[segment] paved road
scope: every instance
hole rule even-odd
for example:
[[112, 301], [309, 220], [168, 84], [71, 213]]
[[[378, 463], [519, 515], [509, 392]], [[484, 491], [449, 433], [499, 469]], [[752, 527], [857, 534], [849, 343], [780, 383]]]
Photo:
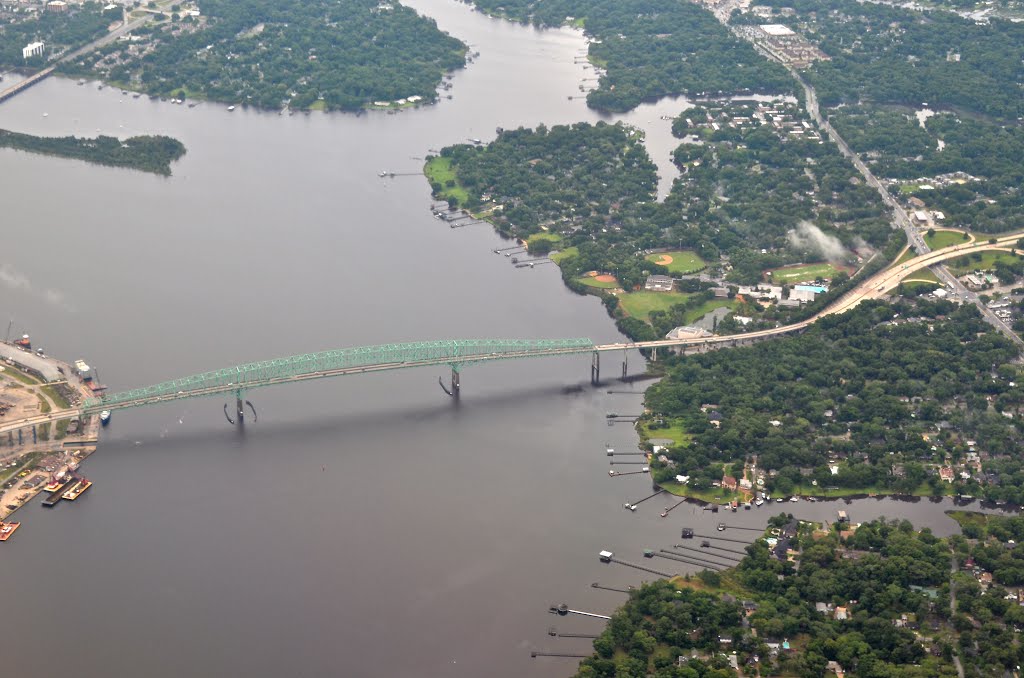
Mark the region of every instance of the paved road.
[[[950, 618], [952, 619], [956, 613], [956, 593], [955, 582], [953, 577], [958, 570], [958, 565], [955, 554], [951, 554], [950, 586]], [[965, 674], [960, 660], [954, 649], [953, 662], [958, 674], [958, 678], [964, 678]]]
[[[920, 232], [913, 224], [904, 208], [893, 198], [883, 183], [878, 180], [859, 156], [852, 151], [847, 143], [821, 114], [815, 90], [793, 68], [786, 66], [792, 76], [804, 90], [806, 111], [853, 164], [867, 183], [878, 191], [886, 205], [892, 210], [895, 224], [905, 232], [911, 248], [918, 254], [927, 254], [930, 250]], [[942, 265], [935, 265], [933, 270], [938, 278], [952, 289], [960, 298], [975, 304], [986, 321], [1024, 350], [1024, 341], [973, 293], [968, 290]], [[739, 0], [727, 0], [714, 11], [715, 16], [740, 39], [747, 40], [745, 36], [728, 23], [732, 10], [740, 4]], [[751, 43], [758, 52], [768, 59], [774, 58], [756, 45]]]
[[60, 57], [54, 64], [15, 84], [0, 93], [0, 102], [24, 91], [53, 73], [58, 65], [69, 61], [108, 44], [125, 34], [154, 19], [152, 14], [148, 14], [130, 22], [126, 22], [116, 29], [87, 44]]
[[[911, 248], [919, 254], [927, 254], [930, 250], [919, 230], [914, 226], [905, 210], [892, 196], [883, 183], [878, 180], [857, 154], [853, 152], [845, 141], [821, 114], [815, 91], [794, 69], [788, 70], [804, 89], [807, 111], [820, 127], [824, 129], [843, 154], [848, 157], [864, 178], [867, 183], [878, 191], [886, 205], [892, 209], [895, 223], [906, 233]], [[1016, 344], [1019, 348], [1024, 349], [1024, 341], [975, 294], [967, 289], [944, 265], [938, 264], [931, 267], [937, 277], [961, 298], [976, 305], [986, 321]]]
[[59, 58], [57, 63], [64, 63], [110, 43], [127, 33], [152, 20], [155, 15], [147, 14], [130, 22], [125, 22], [118, 28], [78, 49], [72, 51]]

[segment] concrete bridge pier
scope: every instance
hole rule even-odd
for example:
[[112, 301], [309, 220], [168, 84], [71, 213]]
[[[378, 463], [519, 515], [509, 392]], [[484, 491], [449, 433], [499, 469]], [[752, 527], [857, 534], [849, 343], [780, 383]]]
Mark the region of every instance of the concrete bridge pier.
[[592, 355], [591, 378], [591, 384], [596, 387], [600, 382], [600, 354], [596, 350]]
[[235, 392], [236, 398], [236, 404], [237, 422], [239, 426], [244, 425], [244, 418], [245, 414], [244, 409], [244, 404], [243, 391], [239, 389]]
[[456, 366], [452, 366], [451, 379], [451, 393], [452, 397], [456, 398], [460, 398], [460, 376], [458, 370]]

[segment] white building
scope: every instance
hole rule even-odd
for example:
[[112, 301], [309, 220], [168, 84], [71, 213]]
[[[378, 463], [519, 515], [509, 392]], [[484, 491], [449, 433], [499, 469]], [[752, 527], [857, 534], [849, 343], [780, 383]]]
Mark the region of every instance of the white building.
[[45, 46], [44, 42], [32, 42], [22, 49], [23, 59], [27, 60], [32, 57], [42, 55], [44, 52]]
[[704, 338], [714, 336], [709, 332], [700, 327], [690, 326], [681, 326], [673, 329], [668, 333], [665, 338], [671, 340], [678, 340]]
[[789, 299], [804, 302], [813, 302], [816, 295], [815, 290], [794, 288], [795, 289], [790, 290]]

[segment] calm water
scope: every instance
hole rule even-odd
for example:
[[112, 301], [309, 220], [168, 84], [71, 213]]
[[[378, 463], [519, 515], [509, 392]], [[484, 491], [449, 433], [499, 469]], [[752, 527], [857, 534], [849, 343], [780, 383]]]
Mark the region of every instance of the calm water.
[[[221, 400], [212, 399], [118, 413], [86, 470], [96, 486], [75, 503], [45, 511], [36, 503], [17, 514], [24, 528], [2, 549], [4, 674], [56, 675], [73, 664], [78, 676], [150, 675], [566, 676], [574, 660], [530, 659], [529, 650], [586, 652], [589, 641], [548, 638], [546, 629], [583, 633], [601, 628], [595, 620], [554, 618], [545, 611], [552, 602], [608, 613], [623, 596], [589, 587], [591, 582], [624, 587], [651, 575], [597, 561], [604, 547], [637, 562], [644, 547], [668, 547], [684, 523], [710, 531], [719, 518], [684, 505], [662, 520], [660, 498], [629, 514], [621, 506], [651, 493], [647, 476], [607, 478], [606, 442], [623, 451], [636, 445], [629, 426], [606, 426], [605, 413], [637, 411], [641, 397], [590, 388], [588, 356], [467, 368], [458, 406], [442, 394], [432, 368], [252, 392], [260, 418], [240, 433], [224, 422]], [[519, 270], [489, 251], [502, 243], [486, 226], [450, 230], [429, 215], [429, 189], [421, 177], [377, 178], [379, 170], [417, 171], [429, 149], [475, 137], [492, 138], [495, 128], [599, 119], [581, 100], [568, 100], [589, 72], [573, 61], [586, 44], [574, 31], [538, 31], [487, 19], [452, 1], [416, 0], [411, 4], [481, 52], [479, 60], [454, 76], [453, 101], [403, 114], [277, 116], [202, 104], [191, 110], [53, 78], [0, 107], [0, 127], [45, 134], [172, 134], [190, 149], [169, 179], [5, 151], [0, 153], [0, 201], [6, 217], [0, 271], [2, 309], [52, 355], [86, 358], [116, 390], [250, 360], [345, 346], [454, 337], [589, 337], [601, 343], [620, 339], [598, 301], [565, 292], [553, 266]], [[945, 534], [954, 528], [940, 504], [863, 500], [846, 507], [854, 520], [900, 515]], [[644, 107], [624, 119], [642, 126], [668, 186], [669, 116], [686, 106], [681, 99]], [[836, 504], [786, 504], [800, 516], [833, 518]], [[724, 517], [731, 524], [763, 525], [767, 510]], [[654, 569], [677, 570], [656, 558]], [[605, 357], [607, 376], [619, 367]]]

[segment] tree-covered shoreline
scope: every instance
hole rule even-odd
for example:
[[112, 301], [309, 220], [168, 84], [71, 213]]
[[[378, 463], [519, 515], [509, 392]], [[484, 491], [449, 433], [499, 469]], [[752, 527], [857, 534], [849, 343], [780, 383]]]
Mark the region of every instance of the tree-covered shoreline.
[[542, 26], [559, 26], [568, 22], [582, 26], [592, 39], [589, 50], [590, 60], [605, 71], [597, 89], [587, 95], [588, 106], [597, 110], [612, 112], [628, 111], [645, 102], [672, 95], [692, 96], [751, 93], [777, 94], [796, 92], [794, 82], [782, 67], [761, 57], [750, 45], [734, 36], [707, 11], [695, 3], [669, 0], [477, 0], [473, 4], [482, 11], [511, 20]]
[[765, 535], [746, 548], [746, 557], [731, 569], [657, 581], [632, 591], [594, 643], [594, 655], [582, 661], [576, 678], [730, 678], [740, 675], [773, 675], [809, 678], [844, 674], [861, 678], [954, 678], [958, 660], [968, 676], [1007, 675], [1024, 657], [1014, 632], [1024, 621], [1016, 583], [1004, 585], [997, 579], [1020, 578], [1016, 563], [1024, 552], [1009, 536], [1021, 537], [1021, 519], [998, 519], [992, 536], [938, 538], [927, 529], [916, 531], [909, 522], [878, 520], [858, 525], [839, 525], [830, 529], [782, 514], [771, 518]]
[[0, 130], [0, 148], [8, 148], [32, 153], [79, 160], [107, 166], [137, 170], [167, 176], [171, 175], [171, 164], [186, 153], [185, 146], [178, 140], [165, 136], [137, 136], [121, 140], [106, 135], [94, 138], [68, 137], [42, 137], [4, 130]]
[[389, 107], [435, 102], [444, 75], [465, 65], [466, 47], [461, 41], [439, 30], [435, 21], [394, 0], [199, 0], [199, 16], [174, 13], [165, 22], [135, 31], [135, 42], [113, 43], [65, 67], [68, 73], [96, 76], [153, 95], [183, 98], [197, 98], [269, 109], [315, 109], [356, 111], [371, 106]]

